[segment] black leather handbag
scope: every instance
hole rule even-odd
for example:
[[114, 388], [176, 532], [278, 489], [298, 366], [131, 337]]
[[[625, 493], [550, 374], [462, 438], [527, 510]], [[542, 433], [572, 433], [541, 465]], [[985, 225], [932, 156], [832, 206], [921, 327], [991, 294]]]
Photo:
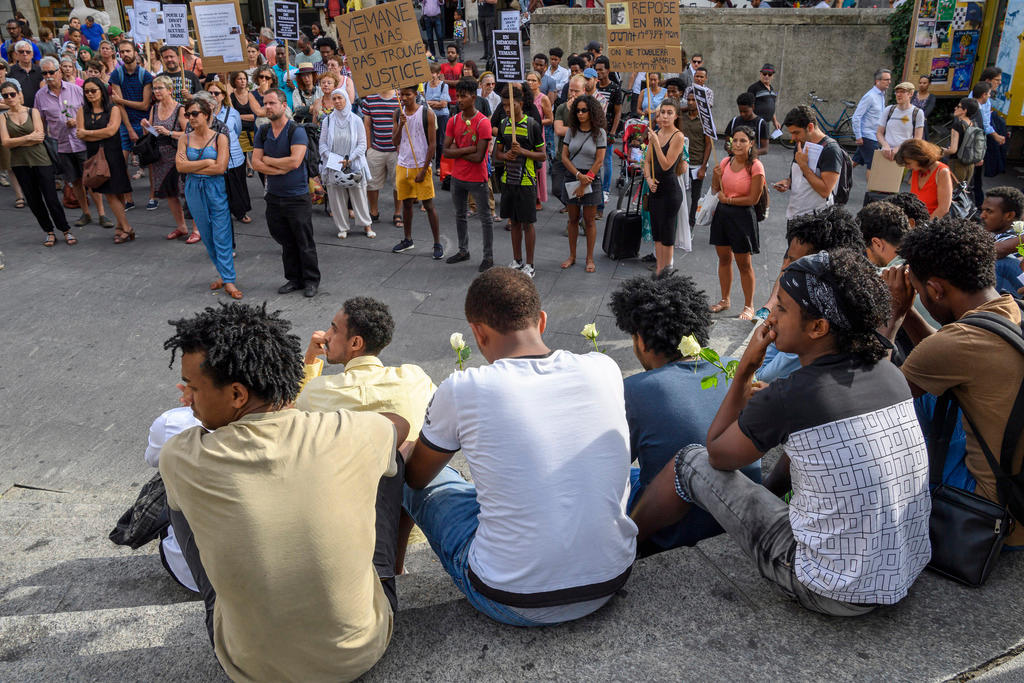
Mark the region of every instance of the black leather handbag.
[[153, 164], [160, 160], [160, 153], [157, 140], [155, 136], [147, 132], [139, 138], [133, 146], [132, 151], [138, 158], [140, 167], [144, 167]]
[[[929, 568], [960, 583], [975, 587], [983, 585], [995, 565], [1013, 521], [1011, 510], [1020, 515], [1020, 503], [1024, 489], [1021, 485], [1022, 473], [1012, 474], [1012, 462], [1024, 423], [1024, 386], [1022, 386], [1010, 414], [1002, 444], [1001, 459], [997, 461], [969, 414], [962, 411], [996, 478], [999, 503], [993, 502], [967, 491], [942, 484], [943, 469], [950, 438], [962, 409], [949, 390], [938, 399], [928, 437], [930, 481], [933, 487], [930, 526], [932, 557]], [[982, 328], [1004, 338], [1019, 352], [1024, 353], [1024, 333], [1008, 320], [999, 315], [982, 312], [966, 316], [958, 322]]]

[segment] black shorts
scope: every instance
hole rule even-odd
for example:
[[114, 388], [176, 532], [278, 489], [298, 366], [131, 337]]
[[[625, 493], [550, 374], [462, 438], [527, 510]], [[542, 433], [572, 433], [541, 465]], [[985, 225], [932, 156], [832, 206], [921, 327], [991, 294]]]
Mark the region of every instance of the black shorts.
[[537, 186], [525, 186], [503, 185], [500, 202], [500, 217], [515, 223], [526, 224], [535, 224], [537, 213], [536, 209], [537, 193]]
[[710, 244], [716, 246], [728, 246], [734, 254], [759, 253], [759, 228], [756, 218], [754, 207], [719, 204], [716, 208], [710, 229]]
[[78, 152], [59, 153], [60, 161], [60, 171], [66, 182], [75, 183], [82, 177], [84, 164], [88, 157], [86, 150]]

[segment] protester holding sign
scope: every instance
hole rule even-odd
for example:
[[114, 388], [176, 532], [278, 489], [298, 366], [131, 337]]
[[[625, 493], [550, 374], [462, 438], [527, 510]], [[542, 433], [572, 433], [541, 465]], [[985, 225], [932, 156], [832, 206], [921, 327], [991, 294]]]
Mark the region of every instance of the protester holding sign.
[[[500, 216], [510, 221], [514, 260], [508, 267], [521, 270], [532, 278], [535, 272], [533, 260], [536, 237], [535, 230], [538, 174], [543, 173], [543, 162], [546, 157], [545, 146], [541, 125], [537, 120], [527, 117], [523, 109], [525, 83], [522, 88], [513, 88], [516, 118], [514, 124], [507, 116], [501, 123], [495, 147], [495, 157], [504, 161], [504, 171], [501, 179], [502, 185]], [[525, 261], [523, 251], [523, 242], [525, 242]]]

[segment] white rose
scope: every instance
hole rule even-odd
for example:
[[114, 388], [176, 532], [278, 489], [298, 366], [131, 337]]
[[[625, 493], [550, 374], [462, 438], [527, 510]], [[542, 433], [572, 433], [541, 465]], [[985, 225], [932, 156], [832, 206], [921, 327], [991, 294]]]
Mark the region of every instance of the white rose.
[[1014, 233], [1018, 235], [1024, 235], [1024, 221], [1014, 221], [1011, 227]]
[[581, 335], [589, 339], [595, 339], [598, 335], [598, 331], [595, 323], [587, 323], [581, 331]]
[[465, 347], [464, 336], [460, 333], [453, 333], [450, 337], [450, 344], [453, 350], [458, 351]]
[[691, 334], [682, 338], [677, 348], [684, 357], [697, 356], [702, 348], [695, 336]]

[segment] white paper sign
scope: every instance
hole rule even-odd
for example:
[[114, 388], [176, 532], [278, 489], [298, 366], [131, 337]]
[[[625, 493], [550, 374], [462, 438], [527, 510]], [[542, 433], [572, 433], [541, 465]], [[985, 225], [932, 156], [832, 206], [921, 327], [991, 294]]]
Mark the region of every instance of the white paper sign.
[[138, 40], [143, 42], [161, 40], [165, 35], [160, 3], [150, 0], [135, 0], [134, 5], [135, 22], [133, 26]]
[[806, 141], [803, 145], [804, 150], [808, 156], [808, 167], [812, 169], [817, 169], [818, 165], [818, 161], [823, 150], [823, 145]]
[[237, 23], [235, 4], [231, 3], [210, 5], [192, 5], [193, 12], [202, 55], [222, 58], [226, 62], [240, 62], [244, 60], [240, 38], [240, 28]]
[[342, 156], [332, 152], [330, 152], [326, 164], [326, 168], [333, 170], [340, 171], [344, 170], [342, 166], [344, 159]]
[[137, 22], [134, 7], [126, 7], [125, 10], [129, 25], [129, 32], [134, 38], [139, 39], [137, 31]]
[[783, 133], [782, 133], [781, 129], [775, 129], [770, 135], [770, 140], [775, 140], [781, 137], [782, 137]]
[[500, 30], [508, 32], [515, 32], [520, 30], [520, 15], [518, 11], [501, 11], [501, 26]]
[[181, 4], [168, 4], [163, 7], [164, 24], [166, 35], [165, 41], [167, 45], [178, 47], [179, 46], [189, 46], [188, 25], [188, 9], [187, 5]]

